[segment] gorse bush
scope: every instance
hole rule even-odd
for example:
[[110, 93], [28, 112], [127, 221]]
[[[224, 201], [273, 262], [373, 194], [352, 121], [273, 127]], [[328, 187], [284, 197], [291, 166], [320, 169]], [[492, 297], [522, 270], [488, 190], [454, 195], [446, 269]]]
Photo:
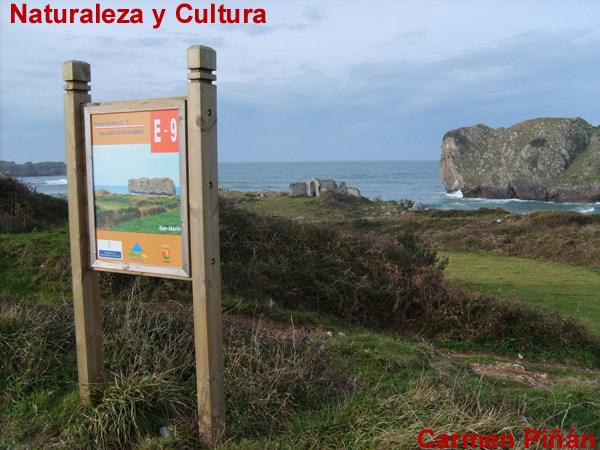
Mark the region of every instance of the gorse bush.
[[[438, 248], [463, 251], [483, 251], [506, 255], [557, 261], [600, 268], [600, 215], [553, 211], [535, 212], [523, 215], [511, 214], [501, 210], [482, 210], [474, 212], [453, 210], [449, 211], [429, 211], [416, 219], [401, 217], [385, 230], [410, 229]], [[381, 222], [370, 224], [380, 229], [384, 226]]]
[[127, 208], [116, 210], [101, 210], [96, 213], [96, 223], [97, 227], [102, 228], [107, 228], [118, 223], [137, 218], [140, 218], [142, 215], [141, 211], [136, 207]]

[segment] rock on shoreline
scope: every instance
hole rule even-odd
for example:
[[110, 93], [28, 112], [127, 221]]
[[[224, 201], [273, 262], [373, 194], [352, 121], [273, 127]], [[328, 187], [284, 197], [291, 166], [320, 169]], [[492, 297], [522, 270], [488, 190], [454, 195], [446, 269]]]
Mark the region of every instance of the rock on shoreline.
[[448, 192], [462, 191], [464, 197], [503, 198], [512, 198], [549, 201], [595, 202], [600, 201], [600, 127], [595, 127], [582, 119], [541, 118], [526, 121], [507, 128], [494, 129], [481, 124], [449, 131], [443, 138], [440, 168], [442, 183]]
[[130, 179], [128, 181], [128, 190], [130, 193], [154, 195], [161, 195], [176, 196], [176, 188], [172, 179], [166, 177], [164, 178], [150, 178], [142, 177], [144, 178]]
[[300, 197], [304, 196], [313, 197], [318, 197], [323, 193], [333, 193], [341, 195], [359, 198], [362, 197], [359, 189], [354, 187], [347, 186], [345, 182], [337, 182], [331, 179], [320, 179], [314, 177], [305, 182], [294, 182], [290, 183], [290, 197]]

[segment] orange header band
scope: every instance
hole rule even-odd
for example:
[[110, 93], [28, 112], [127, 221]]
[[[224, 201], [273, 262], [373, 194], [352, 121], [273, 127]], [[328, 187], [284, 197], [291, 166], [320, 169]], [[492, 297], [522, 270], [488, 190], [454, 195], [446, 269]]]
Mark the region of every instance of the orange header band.
[[110, 113], [94, 114], [91, 117], [92, 135], [92, 145], [99, 145], [145, 144], [151, 144], [150, 119], [150, 112], [146, 111], [142, 112], [118, 113]]

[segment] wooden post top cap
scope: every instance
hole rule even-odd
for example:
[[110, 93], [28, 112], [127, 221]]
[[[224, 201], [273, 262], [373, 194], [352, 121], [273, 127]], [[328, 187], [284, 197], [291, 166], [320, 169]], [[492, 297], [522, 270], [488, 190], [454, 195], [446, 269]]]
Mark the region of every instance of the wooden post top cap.
[[213, 71], [216, 70], [216, 51], [210, 47], [199, 45], [194, 45], [196, 46], [189, 47], [187, 51], [187, 65], [189, 70], [200, 69]]
[[91, 75], [90, 64], [80, 61], [67, 61], [63, 63], [62, 73], [64, 81], [70, 81], [91, 82]]

